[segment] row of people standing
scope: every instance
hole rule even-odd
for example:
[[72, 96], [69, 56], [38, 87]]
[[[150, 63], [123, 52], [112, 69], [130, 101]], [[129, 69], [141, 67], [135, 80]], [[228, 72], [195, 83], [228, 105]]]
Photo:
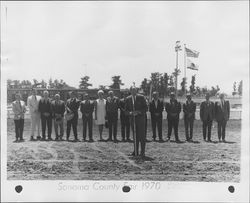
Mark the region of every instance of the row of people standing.
[[[31, 140], [34, 140], [35, 129], [37, 128], [37, 138], [45, 141], [46, 128], [48, 140], [52, 140], [51, 136], [52, 130], [52, 122], [54, 119], [54, 127], [56, 136], [55, 140], [62, 140], [64, 132], [64, 113], [67, 112], [65, 116], [67, 122], [66, 139], [69, 140], [71, 128], [73, 129], [74, 139], [76, 142], [78, 139], [77, 131], [78, 119], [78, 111], [79, 107], [82, 114], [83, 128], [83, 141], [86, 141], [87, 127], [89, 135], [89, 141], [93, 141], [93, 112], [99, 129], [100, 141], [104, 141], [102, 134], [104, 126], [108, 127], [109, 131], [109, 141], [113, 140], [117, 143], [117, 131], [118, 109], [120, 109], [121, 129], [122, 140], [131, 141], [130, 136], [130, 128], [133, 123], [127, 109], [126, 104], [126, 95], [120, 99], [114, 96], [114, 92], [110, 91], [107, 100], [103, 98], [104, 94], [102, 90], [98, 91], [98, 100], [91, 101], [87, 93], [83, 101], [77, 100], [75, 92], [70, 92], [70, 99], [65, 103], [61, 100], [59, 94], [55, 95], [55, 99], [53, 102], [49, 97], [49, 93], [45, 90], [42, 98], [36, 94], [36, 90], [32, 90], [32, 95], [28, 98], [27, 103], [30, 111], [31, 121]], [[213, 103], [209, 99], [209, 94], [206, 94], [206, 101], [202, 102], [200, 108], [200, 115], [203, 125], [203, 136], [204, 140], [211, 141], [211, 129], [213, 120], [216, 119], [218, 123], [218, 139], [224, 141], [226, 124], [230, 113], [230, 106], [229, 102], [224, 100], [224, 95], [220, 94], [220, 102]], [[158, 131], [159, 141], [163, 143], [162, 132], [162, 114], [164, 110], [164, 105], [163, 101], [159, 99], [159, 94], [154, 91], [152, 100], [149, 104], [149, 110], [151, 114], [151, 118], [153, 135], [153, 140], [156, 140], [156, 128]], [[178, 132], [179, 116], [181, 109], [181, 104], [176, 100], [174, 92], [170, 94], [170, 102], [166, 103], [165, 108], [167, 113], [168, 129], [167, 141], [170, 139], [172, 131], [174, 128], [175, 140], [179, 142]], [[193, 127], [195, 118], [196, 104], [188, 93], [187, 100], [183, 105], [184, 118], [186, 141], [192, 141], [193, 133]], [[12, 103], [13, 108], [16, 134], [16, 140], [23, 140], [23, 136], [24, 114], [26, 110], [24, 102], [21, 99], [19, 94], [16, 94], [16, 101]], [[148, 109], [147, 104], [144, 111], [145, 120], [143, 121], [145, 137], [146, 140], [146, 112]], [[42, 126], [42, 138], [40, 135], [40, 118]]]

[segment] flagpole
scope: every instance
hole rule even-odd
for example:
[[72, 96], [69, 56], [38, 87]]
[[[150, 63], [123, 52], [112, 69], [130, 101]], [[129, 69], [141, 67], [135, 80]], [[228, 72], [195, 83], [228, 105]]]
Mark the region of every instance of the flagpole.
[[186, 44], [184, 44], [184, 75], [185, 85], [185, 89], [184, 94], [186, 97], [186, 85], [187, 81], [186, 74]]

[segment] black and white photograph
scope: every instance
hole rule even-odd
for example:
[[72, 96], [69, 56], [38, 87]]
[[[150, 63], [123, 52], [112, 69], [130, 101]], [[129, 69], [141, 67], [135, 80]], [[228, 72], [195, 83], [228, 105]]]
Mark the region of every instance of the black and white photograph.
[[[177, 201], [216, 201], [249, 202], [249, 1], [73, 1], [1, 1], [1, 185], [7, 185], [1, 191], [4, 201]], [[106, 192], [104, 198], [101, 192]]]

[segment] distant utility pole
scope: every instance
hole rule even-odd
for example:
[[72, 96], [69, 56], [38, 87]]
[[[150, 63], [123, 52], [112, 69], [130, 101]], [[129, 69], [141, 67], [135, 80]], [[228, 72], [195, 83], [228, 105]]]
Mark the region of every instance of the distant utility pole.
[[175, 79], [175, 93], [177, 97], [178, 78], [178, 76], [180, 72], [180, 69], [178, 67], [178, 52], [182, 50], [181, 48], [180, 41], [176, 41], [175, 49], [176, 53], [176, 68], [174, 72], [175, 74], [174, 73]]

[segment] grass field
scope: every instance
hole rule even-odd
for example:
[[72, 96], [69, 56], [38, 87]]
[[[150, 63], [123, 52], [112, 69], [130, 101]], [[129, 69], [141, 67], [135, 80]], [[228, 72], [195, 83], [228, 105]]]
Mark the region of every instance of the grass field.
[[[149, 158], [145, 160], [132, 158], [128, 155], [133, 151], [133, 143], [94, 142], [92, 143], [85, 142], [49, 141], [29, 141], [30, 133], [30, 123], [29, 119], [25, 120], [24, 136], [25, 142], [15, 143], [14, 123], [12, 119], [8, 119], [7, 166], [7, 174], [9, 180], [111, 180], [150, 180], [173, 181], [187, 181], [240, 182], [240, 150], [241, 120], [231, 120], [228, 122], [226, 139], [229, 143], [218, 143], [217, 133], [216, 132], [217, 124], [214, 123], [215, 126], [212, 131], [212, 137], [213, 143], [204, 142], [202, 138], [202, 129], [200, 121], [195, 121], [194, 132], [194, 143], [184, 143], [166, 142], [162, 143], [156, 142], [148, 142], [146, 146], [146, 156]], [[179, 137], [183, 142], [185, 139], [183, 121], [181, 119], [179, 129]], [[152, 137], [151, 125], [149, 121], [147, 134], [147, 138], [151, 141]], [[167, 122], [164, 120], [163, 134], [165, 140], [167, 133]], [[82, 137], [81, 121], [79, 119], [78, 130], [80, 140]], [[99, 140], [97, 126], [94, 126], [94, 139]], [[104, 132], [104, 137], [108, 138], [108, 132], [106, 128]], [[118, 126], [118, 138], [121, 139], [120, 130], [120, 126]], [[174, 136], [172, 135], [172, 140], [174, 140]]]

